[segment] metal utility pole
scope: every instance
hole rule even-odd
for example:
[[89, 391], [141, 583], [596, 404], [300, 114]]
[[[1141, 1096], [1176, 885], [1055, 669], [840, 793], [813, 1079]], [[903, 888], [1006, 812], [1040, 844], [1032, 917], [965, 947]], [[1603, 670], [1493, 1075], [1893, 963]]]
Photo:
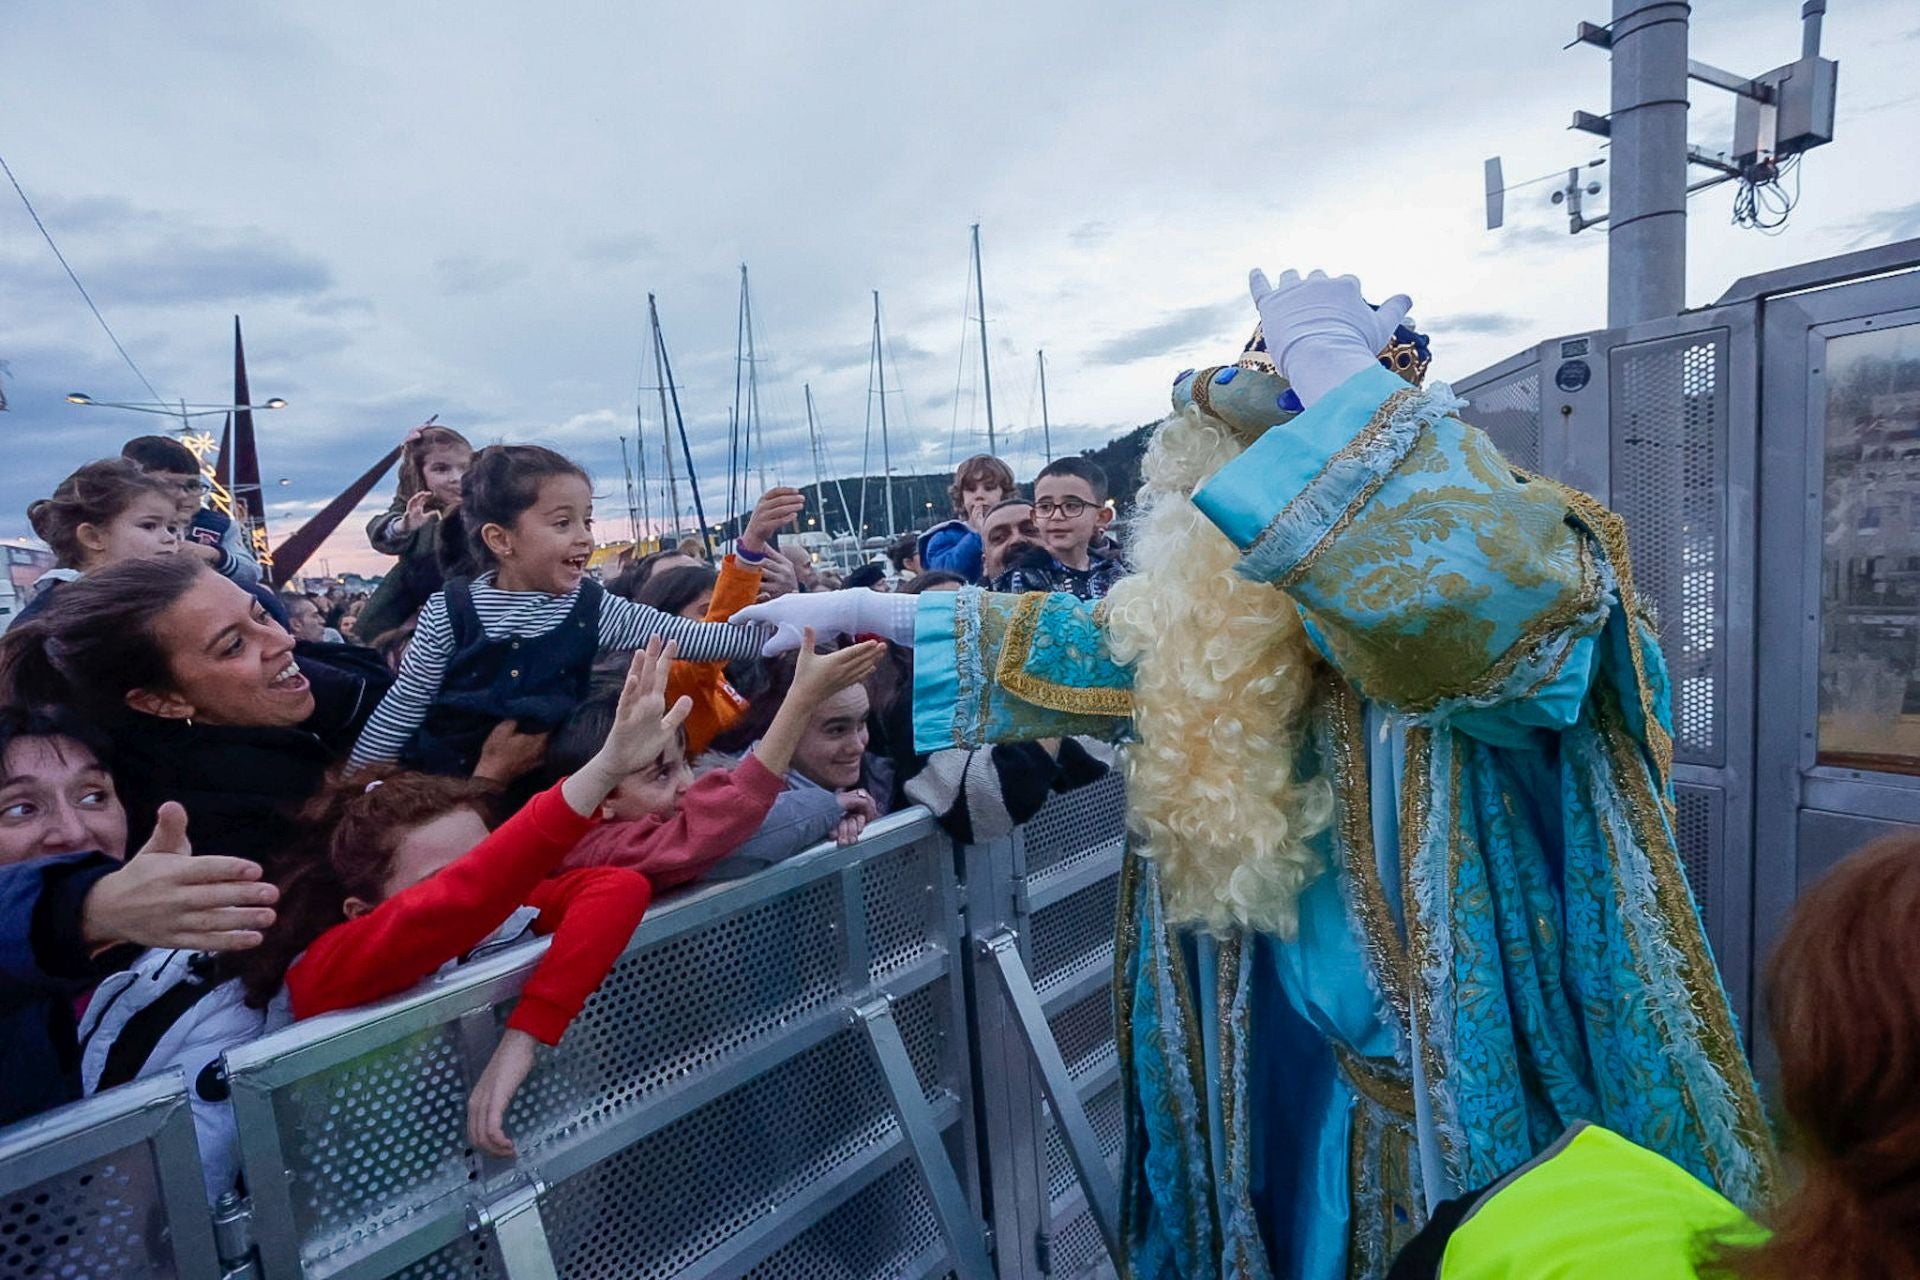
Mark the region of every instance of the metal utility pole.
[[984, 311], [984, 287], [982, 274], [979, 223], [971, 226], [974, 276], [975, 280], [983, 381], [989, 441], [989, 453], [997, 455], [997, 443], [993, 408], [986, 322]]
[[1678, 314], [1686, 307], [1686, 204], [1688, 177], [1688, 27], [1690, 6], [1681, 0], [1614, 0], [1610, 27], [1611, 79], [1612, 198], [1608, 254], [1608, 323], [1611, 328]]
[[1050, 420], [1048, 406], [1044, 349], [1037, 351], [1040, 398], [1043, 423], [1043, 445], [1046, 462], [1050, 463], [1052, 459], [1050, 436]]
[[634, 479], [627, 446], [627, 439], [624, 435], [619, 437], [621, 449], [630, 529], [630, 540], [637, 545], [639, 538], [639, 528]]

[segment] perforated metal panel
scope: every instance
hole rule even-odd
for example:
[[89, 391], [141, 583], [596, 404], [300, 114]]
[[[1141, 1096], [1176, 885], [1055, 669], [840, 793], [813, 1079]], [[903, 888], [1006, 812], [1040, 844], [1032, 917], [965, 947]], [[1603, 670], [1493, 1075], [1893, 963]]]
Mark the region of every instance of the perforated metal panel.
[[1720, 788], [1679, 783], [1675, 786], [1676, 809], [1676, 843], [1687, 879], [1705, 919], [1713, 920], [1711, 908], [1715, 906], [1717, 870], [1722, 848], [1724, 793]]
[[[1120, 1082], [1116, 1079], [1085, 1100], [1086, 1109], [1103, 1155], [1111, 1168], [1117, 1172], [1124, 1140], [1124, 1120], [1123, 1097]], [[1058, 1127], [1049, 1120], [1045, 1147], [1048, 1197], [1056, 1202], [1064, 1198], [1077, 1187], [1077, 1177]]]
[[1049, 1017], [1049, 1024], [1070, 1071], [1078, 1080], [1115, 1060], [1114, 1011], [1111, 984], [1107, 984]]
[[938, 1225], [925, 1190], [911, 1164], [901, 1163], [744, 1275], [746, 1280], [885, 1280], [922, 1273], [925, 1260], [941, 1248]]
[[1118, 877], [1108, 877], [1074, 893], [1058, 902], [1033, 912], [1030, 926], [1032, 978], [1043, 999], [1053, 987], [1093, 966], [1112, 963], [1117, 918]]
[[[804, 1201], [806, 1194], [875, 1148], [897, 1142], [897, 1127], [872, 1058], [858, 1029], [848, 1029], [554, 1188], [541, 1206], [548, 1236], [560, 1274], [585, 1280], [671, 1276], [768, 1216]], [[898, 1003], [896, 1016], [922, 1082], [934, 1102], [953, 1100], [938, 1084], [940, 1047], [934, 1001], [945, 993], [929, 987]]]
[[396, 1280], [504, 1280], [500, 1257], [491, 1240], [484, 1234], [469, 1234], [396, 1273]]
[[1113, 1277], [1116, 1272], [1101, 1239], [1097, 1224], [1090, 1211], [1082, 1210], [1056, 1225], [1052, 1243], [1053, 1276], [1058, 1280], [1090, 1280], [1094, 1277]]
[[1676, 757], [1681, 761], [1717, 765], [1724, 761], [1726, 584], [1727, 390], [1727, 330], [1717, 329], [1611, 349], [1612, 506], [1627, 521], [1635, 579], [1644, 598], [1658, 611], [1662, 646], [1671, 678]]
[[1460, 414], [1462, 419], [1486, 432], [1509, 463], [1536, 473], [1541, 469], [1540, 376], [1537, 365], [1523, 372], [1465, 393], [1470, 404]]
[[1022, 829], [1026, 873], [1031, 877], [1064, 870], [1066, 865], [1098, 854], [1113, 842], [1124, 839], [1126, 832], [1124, 782], [1118, 770], [1087, 786], [1053, 796]]
[[111, 1277], [117, 1280], [177, 1275], [163, 1219], [154, 1216], [160, 1197], [154, 1161], [144, 1145], [135, 1145], [0, 1199], [0, 1275], [20, 1278]]

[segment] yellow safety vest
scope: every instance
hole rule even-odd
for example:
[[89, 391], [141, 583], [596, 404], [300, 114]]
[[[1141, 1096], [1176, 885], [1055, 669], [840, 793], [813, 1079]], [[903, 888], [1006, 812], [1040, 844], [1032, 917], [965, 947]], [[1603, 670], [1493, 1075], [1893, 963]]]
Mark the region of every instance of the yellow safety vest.
[[1669, 1160], [1599, 1126], [1581, 1122], [1535, 1159], [1492, 1186], [1459, 1223], [1446, 1245], [1440, 1274], [1443, 1280], [1694, 1280], [1716, 1242], [1758, 1243], [1766, 1233], [1732, 1203]]

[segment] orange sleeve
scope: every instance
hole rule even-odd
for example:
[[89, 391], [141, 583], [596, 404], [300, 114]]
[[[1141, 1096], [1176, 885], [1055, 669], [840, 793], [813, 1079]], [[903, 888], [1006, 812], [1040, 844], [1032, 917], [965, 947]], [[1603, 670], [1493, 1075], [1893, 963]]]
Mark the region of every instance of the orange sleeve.
[[[736, 722], [746, 709], [746, 703], [725, 679], [724, 663], [698, 663], [675, 661], [670, 672], [667, 699], [670, 706], [681, 696], [687, 696], [694, 705], [684, 726], [689, 760], [705, 752], [719, 734]], [[761, 585], [762, 571], [742, 564], [731, 554], [723, 562], [704, 621], [723, 622], [755, 602]]]

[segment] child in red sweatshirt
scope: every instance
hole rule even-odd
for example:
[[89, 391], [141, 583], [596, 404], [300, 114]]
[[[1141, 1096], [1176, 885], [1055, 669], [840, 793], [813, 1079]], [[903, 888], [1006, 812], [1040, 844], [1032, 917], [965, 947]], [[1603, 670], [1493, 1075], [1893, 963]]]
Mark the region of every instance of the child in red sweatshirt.
[[[355, 1006], [401, 992], [499, 934], [524, 913], [535, 913], [533, 932], [553, 935], [553, 944], [529, 978], [500, 1042], [468, 1102], [468, 1134], [475, 1147], [500, 1156], [514, 1154], [502, 1124], [507, 1105], [533, 1066], [535, 1041], [553, 1046], [624, 949], [652, 896], [646, 877], [619, 867], [598, 867], [553, 874], [566, 854], [595, 826], [597, 809], [617, 786], [676, 742], [691, 704], [684, 698], [665, 710], [664, 695], [673, 648], [656, 641], [636, 655], [605, 744], [578, 771], [537, 796], [495, 831], [487, 831], [487, 790], [472, 781], [405, 772], [363, 770], [338, 781], [309, 811], [326, 831], [324, 854], [307, 863], [283, 886], [280, 921], [264, 948], [288, 959], [279, 965], [294, 1020]], [[250, 998], [277, 985], [269, 971], [247, 975]]]
[[[793, 755], [811, 716], [825, 701], [868, 678], [884, 655], [886, 646], [878, 642], [857, 643], [829, 653], [815, 653], [813, 632], [807, 630], [790, 690], [764, 735], [734, 769], [713, 771], [695, 780], [686, 759], [683, 741], [677, 740], [610, 790], [600, 808], [602, 824], [582, 837], [561, 864], [568, 869], [624, 868], [643, 873], [657, 890], [697, 879], [756, 833], [785, 786]], [[568, 729], [562, 730], [549, 757], [568, 754]]]

